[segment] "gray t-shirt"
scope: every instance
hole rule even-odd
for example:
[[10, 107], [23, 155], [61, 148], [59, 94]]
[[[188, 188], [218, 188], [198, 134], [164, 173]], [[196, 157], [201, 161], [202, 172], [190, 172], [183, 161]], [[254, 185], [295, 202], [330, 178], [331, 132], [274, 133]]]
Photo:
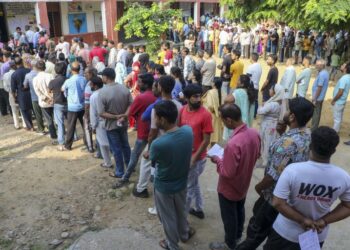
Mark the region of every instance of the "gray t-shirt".
[[216, 71], [216, 62], [214, 59], [210, 58], [211, 59], [206, 60], [202, 68], [201, 72], [203, 72], [202, 75], [202, 85], [205, 86], [212, 86]]
[[[124, 114], [133, 101], [130, 92], [124, 85], [114, 83], [112, 84], [107, 84], [100, 90], [99, 94], [99, 98], [98, 107], [97, 107], [99, 115], [105, 112], [117, 115]], [[121, 127], [118, 124], [116, 119], [106, 119], [105, 127], [107, 131], [109, 131]], [[122, 127], [127, 127], [127, 123], [126, 121], [122, 123]]]
[[[278, 181], [273, 194], [278, 198], [287, 200], [288, 204], [298, 211], [304, 216], [312, 220], [317, 220], [321, 218], [325, 215], [330, 212], [332, 204], [338, 199], [348, 202], [350, 201], [350, 177], [348, 173], [342, 169], [331, 164], [327, 164], [310, 161], [290, 164], [282, 173]], [[299, 235], [305, 232], [303, 228], [298, 223], [287, 218], [281, 214], [279, 214], [273, 225], [274, 230], [285, 239], [297, 243]], [[327, 226], [318, 236], [320, 242], [323, 242], [327, 237], [329, 226]]]

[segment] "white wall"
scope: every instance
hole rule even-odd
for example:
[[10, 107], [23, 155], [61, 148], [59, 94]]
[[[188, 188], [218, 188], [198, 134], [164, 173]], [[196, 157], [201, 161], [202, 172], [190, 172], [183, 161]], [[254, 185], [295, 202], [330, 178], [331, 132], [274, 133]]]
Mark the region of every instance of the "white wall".
[[[82, 3], [83, 7], [83, 11], [78, 13], [86, 13], [87, 23], [87, 27], [88, 33], [95, 32], [95, 27], [94, 12], [97, 11], [101, 11], [101, 2], [84, 2]], [[61, 11], [62, 31], [63, 35], [67, 35], [69, 34], [68, 13], [68, 3], [66, 2], [62, 2], [60, 3]]]

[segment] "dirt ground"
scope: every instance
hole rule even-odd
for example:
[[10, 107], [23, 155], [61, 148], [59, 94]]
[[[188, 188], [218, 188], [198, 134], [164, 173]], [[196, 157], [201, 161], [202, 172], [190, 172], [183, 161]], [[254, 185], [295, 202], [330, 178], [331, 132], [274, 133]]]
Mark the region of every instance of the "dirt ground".
[[[55, 146], [51, 146], [49, 138], [13, 128], [11, 117], [0, 117], [0, 249], [64, 249], [68, 247], [85, 232], [90, 231], [94, 232], [106, 229], [130, 228], [153, 239], [161, 239], [163, 235], [162, 228], [157, 217], [147, 214], [147, 208], [153, 205], [152, 198], [146, 199], [138, 199], [129, 194], [132, 186], [116, 194], [111, 192], [110, 188], [114, 181], [99, 165], [101, 161], [93, 158], [91, 154], [81, 151], [83, 144], [81, 139], [73, 144], [73, 152], [58, 152]], [[186, 245], [182, 245], [184, 249], [208, 249], [209, 241], [223, 240], [223, 230], [216, 192], [217, 176], [215, 169], [209, 162], [201, 179], [202, 190], [204, 195], [206, 219], [200, 220], [190, 217], [190, 222], [197, 232], [194, 238]], [[323, 249], [349, 249], [350, 241], [348, 237], [350, 226], [346, 220], [331, 226], [330, 234]], [[350, 123], [349, 119], [350, 108], [346, 108], [340, 136], [341, 142], [332, 160], [336, 164], [350, 172], [348, 148], [342, 143], [349, 139]], [[261, 178], [263, 173], [261, 169], [255, 169], [246, 204], [246, 223], [251, 215], [252, 207], [257, 197], [252, 188]], [[323, 109], [321, 125], [333, 126], [333, 120], [330, 99], [334, 87], [330, 87], [327, 94], [327, 99]], [[157, 249], [158, 241], [154, 241], [155, 247], [151, 248], [141, 245], [133, 248], [131, 243], [129, 249]], [[264, 70], [262, 81], [266, 78], [267, 72], [266, 62], [262, 62]], [[135, 131], [129, 134], [131, 147], [135, 138]], [[135, 240], [131, 235], [125, 235], [125, 242], [131, 242]], [[109, 249], [120, 249], [118, 242], [114, 242]], [[285, 65], [279, 65], [281, 78]], [[137, 181], [137, 172], [131, 177], [133, 182]], [[259, 120], [254, 124], [257, 129]], [[102, 249], [98, 246], [94, 249]], [[250, 63], [245, 61], [246, 66]]]

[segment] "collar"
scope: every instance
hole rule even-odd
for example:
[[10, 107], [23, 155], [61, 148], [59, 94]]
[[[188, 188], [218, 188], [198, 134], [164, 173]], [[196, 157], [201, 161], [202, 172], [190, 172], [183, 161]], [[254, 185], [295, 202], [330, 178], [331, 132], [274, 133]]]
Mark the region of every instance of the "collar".
[[232, 133], [232, 137], [238, 134], [247, 130], [248, 129], [246, 124], [244, 122], [242, 125], [235, 129], [234, 130], [233, 135]]
[[284, 133], [286, 134], [283, 135], [288, 136], [289, 136], [300, 133], [305, 133], [307, 132], [307, 128], [305, 127], [301, 127], [303, 128], [297, 128], [291, 129]]

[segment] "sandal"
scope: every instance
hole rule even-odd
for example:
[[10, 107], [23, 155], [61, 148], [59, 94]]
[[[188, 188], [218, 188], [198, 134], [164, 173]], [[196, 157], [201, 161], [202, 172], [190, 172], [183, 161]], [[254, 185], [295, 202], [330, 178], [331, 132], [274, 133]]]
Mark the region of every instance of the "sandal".
[[160, 241], [159, 242], [159, 246], [164, 249], [169, 250], [170, 250], [170, 249], [166, 240], [164, 239]]
[[109, 175], [110, 177], [117, 178], [122, 178], [122, 176], [119, 176], [112, 172], [110, 172]]
[[188, 238], [185, 240], [180, 240], [184, 243], [185, 243], [189, 241], [195, 234], [196, 232], [194, 228], [190, 227], [189, 226]]

